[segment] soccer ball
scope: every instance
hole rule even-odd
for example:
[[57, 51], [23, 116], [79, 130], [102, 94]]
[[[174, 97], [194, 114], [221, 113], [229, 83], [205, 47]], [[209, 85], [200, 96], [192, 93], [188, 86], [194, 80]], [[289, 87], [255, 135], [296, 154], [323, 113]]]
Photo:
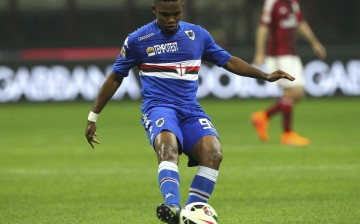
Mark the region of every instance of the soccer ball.
[[185, 207], [180, 213], [180, 224], [218, 224], [217, 220], [218, 218], [216, 211], [209, 204], [201, 202], [195, 202], [185, 206]]

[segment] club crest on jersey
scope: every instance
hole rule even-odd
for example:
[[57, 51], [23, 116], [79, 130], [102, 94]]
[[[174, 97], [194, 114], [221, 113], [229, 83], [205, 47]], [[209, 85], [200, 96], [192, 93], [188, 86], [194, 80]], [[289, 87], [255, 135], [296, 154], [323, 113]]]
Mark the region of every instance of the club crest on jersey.
[[189, 39], [194, 40], [195, 40], [195, 34], [192, 30], [189, 30], [185, 31], [185, 32], [189, 38]]

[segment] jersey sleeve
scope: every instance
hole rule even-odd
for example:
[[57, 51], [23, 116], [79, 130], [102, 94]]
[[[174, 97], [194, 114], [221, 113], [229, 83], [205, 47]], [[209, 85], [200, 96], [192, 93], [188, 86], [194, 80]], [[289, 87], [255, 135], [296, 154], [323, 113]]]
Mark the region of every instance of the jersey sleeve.
[[203, 40], [204, 48], [204, 49], [202, 57], [203, 60], [210, 62], [220, 67], [222, 67], [230, 60], [231, 56], [228, 52], [219, 46], [214, 40], [208, 31], [202, 28], [201, 27]]
[[134, 43], [130, 37], [127, 37], [122, 47], [119, 55], [117, 59], [113, 65], [113, 72], [119, 75], [119, 76], [126, 77], [128, 76], [130, 70], [138, 64], [139, 58], [138, 54], [137, 47]]

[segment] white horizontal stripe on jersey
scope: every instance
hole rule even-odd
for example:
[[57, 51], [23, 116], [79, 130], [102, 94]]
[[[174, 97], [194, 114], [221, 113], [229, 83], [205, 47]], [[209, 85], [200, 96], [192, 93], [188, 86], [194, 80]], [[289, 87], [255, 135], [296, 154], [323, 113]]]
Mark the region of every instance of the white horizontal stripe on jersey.
[[[143, 76], [152, 76], [160, 78], [168, 78], [185, 80], [189, 80], [193, 81], [198, 80], [198, 74], [197, 74], [200, 69], [201, 64], [201, 60], [190, 60], [186, 61], [167, 63], [145, 63], [141, 64], [140, 69], [140, 75]], [[150, 69], [148, 69], [152, 67], [155, 68], [160, 70], [160, 71], [155, 72]], [[196, 74], [194, 74], [189, 72], [190, 70], [194, 72], [194, 69]], [[141, 70], [142, 66], [148, 68], [146, 69]], [[168, 71], [172, 69], [174, 70], [174, 72]], [[161, 68], [164, 68], [164, 71], [162, 71], [161, 72]]]
[[165, 78], [176, 79], [185, 80], [194, 81], [198, 80], [198, 75], [196, 74], [188, 74], [182, 75], [182, 76], [177, 73], [169, 72], [148, 72], [148, 73], [140, 71], [139, 74], [141, 76], [151, 76], [159, 78]]

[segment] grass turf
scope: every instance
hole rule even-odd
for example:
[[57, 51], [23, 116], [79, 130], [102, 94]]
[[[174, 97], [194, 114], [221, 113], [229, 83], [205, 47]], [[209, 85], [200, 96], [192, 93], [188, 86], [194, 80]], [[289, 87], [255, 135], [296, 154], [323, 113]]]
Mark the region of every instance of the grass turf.
[[[110, 224], [127, 223], [136, 224], [159, 223], [155, 215], [155, 208], [162, 200], [157, 181], [157, 164], [155, 154], [148, 143], [140, 121], [139, 102], [110, 102], [103, 112], [98, 123], [98, 139], [102, 142], [93, 150], [88, 145], [83, 134], [87, 116], [91, 103], [34, 103], [4, 104], [0, 105], [0, 222], [12, 224], [55, 224], [59, 223]], [[259, 141], [249, 121], [249, 117], [252, 112], [266, 107], [274, 100], [204, 100], [200, 101], [204, 109], [212, 118], [222, 140], [224, 158], [215, 190], [209, 202], [218, 211], [220, 224], [244, 223], [248, 224], [267, 223], [279, 224], [284, 223], [360, 223], [360, 145], [359, 141], [360, 107], [359, 98], [325, 98], [321, 99], [307, 99], [296, 108], [294, 129], [301, 134], [312, 139], [312, 144], [308, 147], [292, 147], [279, 145], [281, 129], [279, 116], [272, 118], [270, 125], [270, 142], [264, 143]], [[182, 202], [186, 200], [188, 187], [197, 168], [186, 168], [186, 156], [181, 156], [180, 165]]]

